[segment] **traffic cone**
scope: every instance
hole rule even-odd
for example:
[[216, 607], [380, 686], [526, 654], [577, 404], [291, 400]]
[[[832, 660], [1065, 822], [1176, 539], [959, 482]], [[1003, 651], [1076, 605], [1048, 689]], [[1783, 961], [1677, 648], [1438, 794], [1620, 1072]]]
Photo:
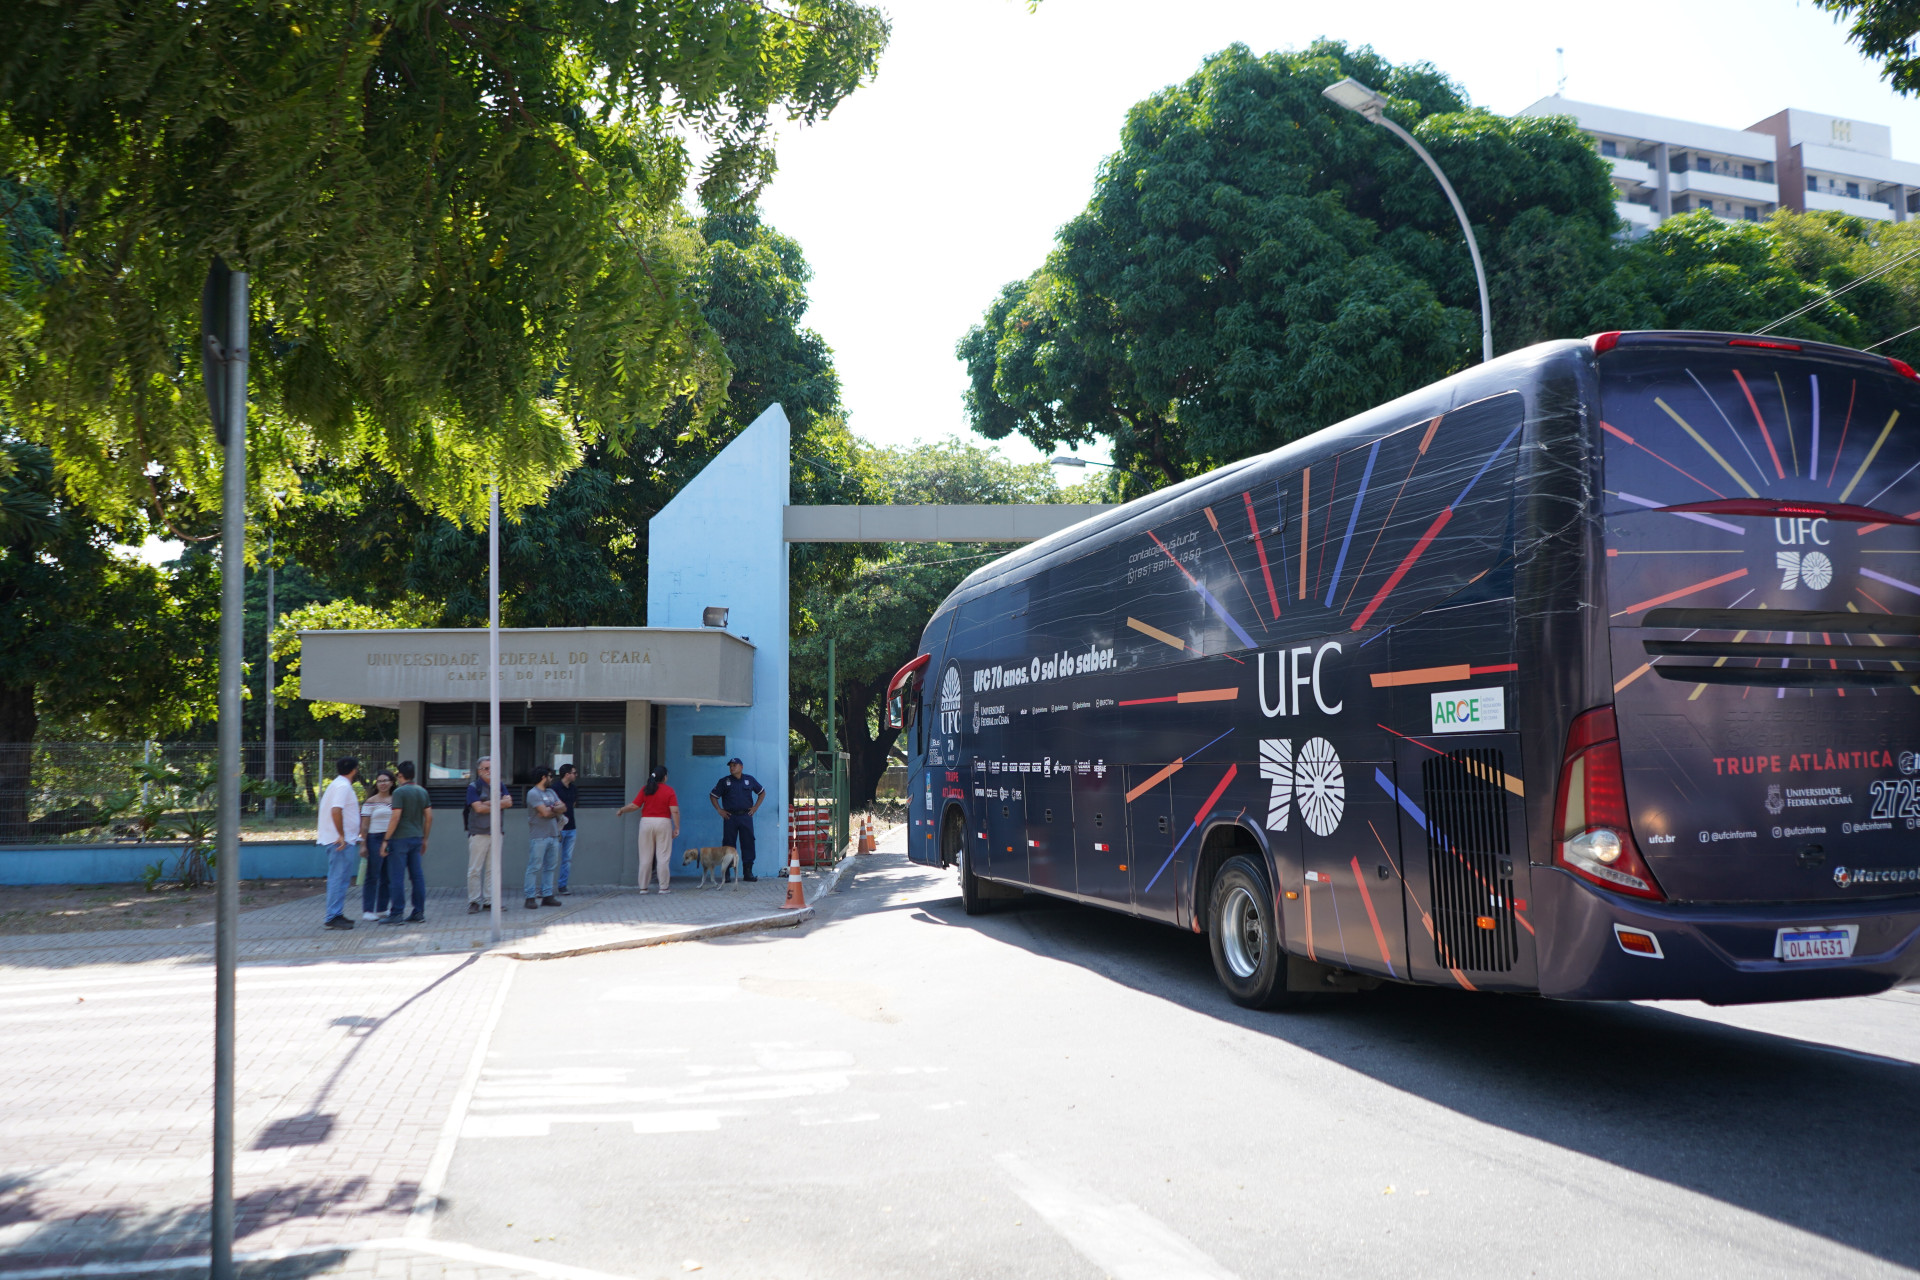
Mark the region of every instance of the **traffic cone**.
[[801, 909], [807, 906], [803, 891], [797, 842], [790, 839], [790, 857], [786, 898], [779, 909]]
[[872, 820], [870, 816], [863, 816], [858, 848], [859, 852], [863, 854], [871, 854], [877, 850], [877, 842], [872, 831]]

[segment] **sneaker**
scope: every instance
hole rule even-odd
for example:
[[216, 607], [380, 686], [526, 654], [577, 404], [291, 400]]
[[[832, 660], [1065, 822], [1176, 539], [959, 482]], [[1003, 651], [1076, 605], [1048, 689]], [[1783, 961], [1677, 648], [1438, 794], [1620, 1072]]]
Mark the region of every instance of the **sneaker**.
[[405, 923], [414, 924], [425, 923], [425, 916], [419, 912], [405, 917]]
[[748, 874], [741, 878], [746, 882], [757, 882], [758, 877]]
[[354, 922], [344, 915], [337, 915], [325, 922], [324, 928], [339, 930], [350, 930], [354, 928]]
[[372, 922], [378, 918], [378, 913], [371, 911], [363, 911], [362, 920], [368, 922]]
[[662, 888], [657, 892], [661, 895], [665, 895], [671, 892], [670, 889]]
[[537, 899], [529, 897], [524, 900], [524, 905], [526, 909], [537, 909], [541, 903]]
[[556, 896], [548, 895], [540, 899], [540, 905], [545, 906], [555, 907], [563, 905]]
[[570, 887], [562, 886], [558, 890], [559, 895], [570, 896], [573, 892]]
[[403, 917], [394, 915], [386, 915], [379, 918], [378, 923], [386, 925], [398, 925], [405, 922]]
[[468, 914], [478, 914], [482, 909], [481, 904], [470, 900], [468, 908]]

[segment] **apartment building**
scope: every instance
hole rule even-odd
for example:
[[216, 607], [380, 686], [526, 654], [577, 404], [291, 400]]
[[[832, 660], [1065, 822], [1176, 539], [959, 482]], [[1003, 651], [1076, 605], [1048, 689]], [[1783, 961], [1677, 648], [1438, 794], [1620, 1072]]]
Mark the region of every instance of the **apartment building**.
[[1920, 164], [1893, 159], [1889, 128], [1788, 108], [1742, 131], [1550, 96], [1526, 107], [1520, 115], [1569, 115], [1591, 136], [1613, 171], [1617, 210], [1633, 234], [1641, 234], [1671, 215], [1703, 209], [1725, 219], [1758, 221], [1781, 207], [1797, 210], [1830, 209], [1875, 219], [1901, 221], [1920, 210]]

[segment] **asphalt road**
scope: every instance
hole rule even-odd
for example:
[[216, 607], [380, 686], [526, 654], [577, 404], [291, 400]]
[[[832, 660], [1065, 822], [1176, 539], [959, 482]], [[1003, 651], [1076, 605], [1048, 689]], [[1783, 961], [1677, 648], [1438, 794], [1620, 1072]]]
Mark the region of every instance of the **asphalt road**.
[[1343, 1277], [1894, 1275], [1920, 1270], [1920, 994], [1727, 1011], [1688, 1006], [1589, 1006], [1393, 987], [1297, 1013], [1255, 1014], [1234, 1007], [1215, 985], [1203, 939], [1075, 906], [1030, 899], [975, 920], [960, 912], [955, 881], [888, 855], [870, 858], [806, 928], [523, 966], [515, 977], [446, 1186], [436, 1237], [628, 1276], [803, 1277]]

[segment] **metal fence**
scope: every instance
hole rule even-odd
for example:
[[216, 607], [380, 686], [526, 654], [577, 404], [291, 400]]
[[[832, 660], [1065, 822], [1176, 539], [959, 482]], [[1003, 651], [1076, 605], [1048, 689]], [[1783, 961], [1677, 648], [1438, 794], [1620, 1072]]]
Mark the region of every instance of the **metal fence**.
[[[79, 843], [172, 838], [181, 826], [197, 819], [211, 820], [217, 800], [217, 747], [215, 743], [100, 742], [35, 744], [0, 744], [0, 844]], [[242, 743], [242, 770], [253, 786], [242, 798], [243, 834], [254, 838], [271, 837], [281, 825], [291, 829], [313, 819], [320, 787], [334, 774], [333, 760], [350, 755], [362, 761], [362, 776], [396, 763], [396, 742], [297, 740], [276, 743], [271, 769], [264, 743]]]
[[816, 752], [802, 758], [792, 777], [789, 820], [802, 865], [813, 866], [831, 865], [846, 853], [850, 832], [850, 810], [847, 766], [848, 754], [843, 751], [831, 758], [827, 752]]

